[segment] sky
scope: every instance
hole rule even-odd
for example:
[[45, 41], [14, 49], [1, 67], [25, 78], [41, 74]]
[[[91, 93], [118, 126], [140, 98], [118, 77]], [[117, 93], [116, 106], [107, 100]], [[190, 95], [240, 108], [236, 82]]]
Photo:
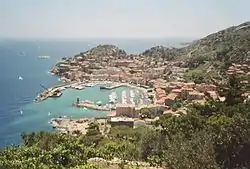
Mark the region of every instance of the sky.
[[0, 37], [11, 38], [185, 38], [196, 38], [203, 37], [209, 34], [231, 26], [239, 24], [244, 22], [250, 20], [249, 0], [0, 0]]

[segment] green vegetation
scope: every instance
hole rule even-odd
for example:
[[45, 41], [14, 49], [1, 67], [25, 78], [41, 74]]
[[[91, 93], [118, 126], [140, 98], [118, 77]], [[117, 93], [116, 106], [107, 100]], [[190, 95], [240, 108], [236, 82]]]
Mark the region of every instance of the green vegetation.
[[[212, 101], [208, 102], [204, 105], [194, 104], [190, 105], [187, 115], [173, 116], [161, 116], [155, 128], [141, 127], [134, 129], [125, 126], [113, 127], [106, 136], [102, 136], [96, 124], [91, 124], [88, 132], [85, 136], [81, 135], [74, 137], [62, 134], [42, 132], [38, 133], [22, 134], [23, 143], [19, 146], [15, 146], [7, 147], [0, 152], [0, 168], [9, 169], [64, 169], [68, 168], [75, 169], [87, 169], [108, 168], [88, 162], [88, 158], [99, 157], [107, 160], [111, 160], [116, 157], [122, 159], [123, 163], [119, 164], [120, 168], [124, 168], [126, 160], [133, 161], [145, 161], [154, 166], [162, 166], [163, 168], [178, 169], [229, 169], [250, 168], [250, 101], [244, 101], [241, 94], [247, 89], [241, 86], [237, 77], [232, 76], [228, 79], [228, 83], [221, 86], [221, 91], [226, 98], [225, 102], [216, 102]], [[147, 114], [147, 109], [144, 113]]]

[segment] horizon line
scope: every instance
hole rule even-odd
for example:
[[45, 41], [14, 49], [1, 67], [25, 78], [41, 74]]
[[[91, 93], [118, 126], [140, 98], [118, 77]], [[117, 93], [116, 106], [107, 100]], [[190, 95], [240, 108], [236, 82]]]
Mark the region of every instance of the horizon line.
[[86, 38], [82, 37], [0, 37], [0, 39], [5, 40], [82, 40], [80, 41], [89, 40], [152, 40], [161, 40], [176, 39], [180, 39], [186, 40], [184, 39], [193, 40], [199, 39], [202, 37], [84, 37]]

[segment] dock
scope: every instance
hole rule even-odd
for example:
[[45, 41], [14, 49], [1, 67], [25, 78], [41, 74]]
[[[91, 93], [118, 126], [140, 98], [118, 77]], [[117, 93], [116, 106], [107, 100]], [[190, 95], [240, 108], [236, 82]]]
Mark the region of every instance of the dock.
[[109, 90], [115, 89], [121, 87], [123, 87], [124, 85], [124, 87], [128, 85], [122, 84], [117, 84], [119, 85], [107, 86], [100, 86], [100, 89], [104, 89]]
[[39, 85], [45, 89], [42, 93], [38, 94], [38, 95], [35, 100], [36, 102], [40, 102], [45, 100], [50, 97], [57, 98], [55, 97], [59, 97], [63, 94], [62, 93], [61, 91], [65, 90], [67, 88], [72, 88], [77, 90], [81, 90], [85, 88], [86, 86], [87, 88], [89, 84], [84, 84], [83, 82], [79, 82], [73, 81], [74, 82], [63, 83], [56, 85], [53, 86], [49, 88], [44, 87], [41, 85]]
[[83, 107], [84, 109], [84, 107], [89, 109], [101, 111], [109, 111], [112, 109], [106, 105], [103, 105], [103, 106], [95, 104], [90, 102], [84, 101], [80, 101], [79, 103], [75, 102], [71, 105], [78, 107]]

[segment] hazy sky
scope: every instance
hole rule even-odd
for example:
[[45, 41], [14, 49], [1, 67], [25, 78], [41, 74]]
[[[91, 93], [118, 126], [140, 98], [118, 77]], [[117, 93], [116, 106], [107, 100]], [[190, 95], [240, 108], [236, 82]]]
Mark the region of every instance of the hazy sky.
[[148, 38], [186, 37], [201, 37], [224, 28], [250, 20], [250, 0], [0, 0], [0, 37], [37, 38], [129, 38]]

